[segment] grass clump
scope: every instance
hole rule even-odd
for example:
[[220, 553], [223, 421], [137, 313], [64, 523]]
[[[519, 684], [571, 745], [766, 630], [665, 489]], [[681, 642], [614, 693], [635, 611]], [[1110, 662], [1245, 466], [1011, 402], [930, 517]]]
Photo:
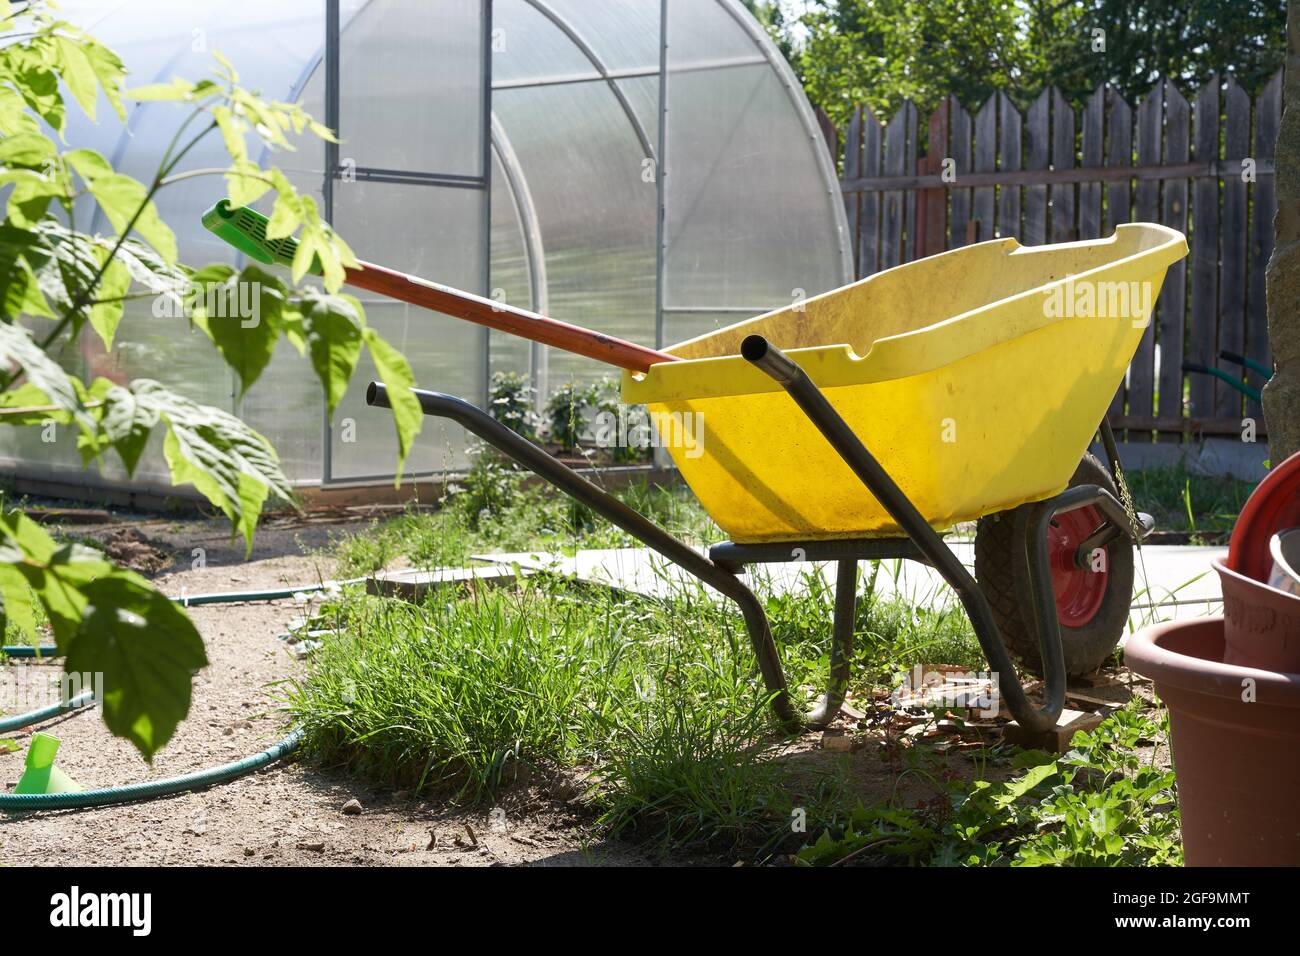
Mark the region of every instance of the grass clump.
[[[536, 577], [517, 590], [489, 590], [454, 599], [436, 596], [423, 608], [371, 597], [350, 598], [327, 609], [317, 626], [341, 631], [315, 653], [308, 676], [290, 689], [291, 708], [307, 733], [306, 750], [316, 758], [392, 787], [445, 793], [466, 803], [490, 801], [525, 768], [545, 774], [561, 771], [580, 776], [589, 790], [589, 805], [606, 828], [665, 845], [774, 847], [792, 839], [790, 816], [795, 806], [823, 827], [845, 819], [855, 803], [832, 774], [803, 771], [794, 776], [775, 758], [786, 740], [773, 718], [742, 619], [729, 604], [717, 603], [701, 589], [682, 586], [664, 600], [633, 597]], [[859, 616], [861, 673], [889, 673], [933, 658], [934, 637], [959, 633], [947, 614], [912, 614], [899, 602], [865, 594]], [[793, 693], [820, 691], [826, 675], [830, 631], [826, 593], [810, 579], [804, 591], [767, 600]], [[868, 660], [887, 639], [903, 641], [888, 659]]]
[[1175, 466], [1147, 468], [1124, 472], [1137, 510], [1153, 514], [1158, 530], [1218, 534], [1231, 531], [1243, 506], [1257, 483], [1228, 476], [1210, 476], [1192, 473], [1181, 463]]

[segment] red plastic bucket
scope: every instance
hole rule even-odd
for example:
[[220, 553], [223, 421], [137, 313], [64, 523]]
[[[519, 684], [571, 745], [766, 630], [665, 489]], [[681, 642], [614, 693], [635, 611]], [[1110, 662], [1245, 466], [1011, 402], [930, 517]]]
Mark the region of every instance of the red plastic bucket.
[[1300, 527], [1300, 451], [1272, 469], [1247, 500], [1237, 521], [1231, 537], [1227, 568], [1258, 581], [1267, 581], [1273, 565], [1270, 544], [1273, 535], [1284, 529]]

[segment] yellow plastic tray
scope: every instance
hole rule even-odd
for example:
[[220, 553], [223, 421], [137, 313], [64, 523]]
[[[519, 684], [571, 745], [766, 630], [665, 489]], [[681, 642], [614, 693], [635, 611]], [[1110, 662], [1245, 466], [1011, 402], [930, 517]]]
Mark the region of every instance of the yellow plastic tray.
[[[1024, 248], [1014, 239], [988, 241], [903, 265], [796, 305], [741, 322], [666, 349], [688, 360], [656, 365], [645, 375], [624, 373], [623, 401], [647, 405], [664, 444], [702, 505], [733, 541], [750, 542], [898, 534], [893, 521], [777, 384], [738, 355], [744, 336], [760, 332], [799, 363], [909, 498], [937, 529], [1062, 492], [1107, 410], [1142, 337], [1167, 268], [1188, 253], [1184, 235], [1159, 224], [1122, 224], [1108, 239]], [[702, 446], [691, 441], [702, 420]]]

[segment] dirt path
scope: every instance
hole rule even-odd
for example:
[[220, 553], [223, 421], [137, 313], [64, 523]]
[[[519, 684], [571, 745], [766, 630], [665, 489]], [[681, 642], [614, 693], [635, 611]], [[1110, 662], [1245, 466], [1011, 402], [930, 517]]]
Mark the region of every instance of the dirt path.
[[[624, 843], [586, 843], [591, 826], [562, 805], [532, 794], [516, 794], [501, 811], [456, 812], [442, 805], [371, 790], [344, 776], [293, 763], [284, 763], [240, 780], [201, 792], [113, 808], [47, 813], [0, 819], [0, 865], [58, 865], [197, 864], [208, 865], [356, 865], [629, 864], [651, 862]], [[63, 740], [57, 764], [86, 788], [164, 778], [217, 765], [259, 752], [283, 737], [285, 727], [278, 683], [302, 673], [303, 666], [277, 637], [302, 610], [290, 600], [264, 604], [217, 605], [190, 609], [212, 663], [195, 678], [191, 713], [149, 768], [129, 744], [108, 734], [97, 711], [81, 712], [37, 727]], [[143, 528], [153, 542], [171, 544], [182, 570], [161, 574], [155, 582], [168, 593], [264, 588], [308, 582], [333, 573], [319, 559], [286, 553], [324, 542], [303, 542], [301, 534], [260, 534], [255, 560], [245, 563], [217, 524], [185, 522]], [[61, 671], [57, 664], [10, 662], [1, 706], [12, 713], [17, 688], [48, 687]], [[9, 792], [21, 774], [29, 733], [11, 734], [22, 750], [0, 754], [0, 785]], [[206, 547], [206, 566], [195, 570], [184, 566], [193, 547]], [[344, 814], [343, 806], [355, 798], [363, 807], [359, 815]], [[22, 710], [55, 700], [47, 692]]]

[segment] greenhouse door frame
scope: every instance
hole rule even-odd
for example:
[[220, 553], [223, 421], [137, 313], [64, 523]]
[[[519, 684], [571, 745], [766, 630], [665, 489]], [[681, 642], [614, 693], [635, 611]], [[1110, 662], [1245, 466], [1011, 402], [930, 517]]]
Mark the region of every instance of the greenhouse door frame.
[[[481, 168], [477, 176], [424, 171], [383, 169], [358, 165], [347, 167], [346, 174], [359, 182], [376, 182], [437, 188], [454, 188], [478, 191], [481, 197], [480, 229], [481, 261], [480, 288], [472, 291], [484, 296], [490, 294], [491, 242], [492, 107], [492, 62], [493, 0], [478, 0], [481, 12], [480, 54], [482, 107], [480, 116]], [[341, 71], [340, 67], [341, 33], [340, 0], [325, 0], [325, 125], [338, 134], [341, 118]], [[334, 479], [333, 473], [333, 433], [328, 408], [322, 405], [323, 448], [322, 463], [322, 485], [338, 487], [392, 480], [397, 472]], [[340, 162], [339, 143], [326, 141], [325, 146], [325, 171], [322, 190], [325, 220], [332, 223], [334, 219], [335, 182], [342, 180], [345, 170]], [[483, 328], [480, 335], [483, 388], [480, 400], [486, 406], [490, 389], [490, 330]], [[407, 480], [440, 477], [442, 471], [409, 472], [402, 477]]]

